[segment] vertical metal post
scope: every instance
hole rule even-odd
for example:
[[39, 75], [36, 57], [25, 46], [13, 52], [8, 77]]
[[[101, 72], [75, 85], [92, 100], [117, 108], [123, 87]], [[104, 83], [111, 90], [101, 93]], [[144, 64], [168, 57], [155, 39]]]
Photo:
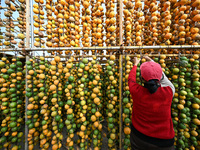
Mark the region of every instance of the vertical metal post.
[[119, 13], [119, 45], [120, 47], [123, 43], [123, 33], [122, 35], [123, 29], [123, 0], [119, 0], [119, 8], [120, 6]]
[[[28, 124], [27, 126], [25, 122], [25, 150], [28, 150]], [[28, 119], [27, 118], [27, 110], [28, 102], [28, 98], [26, 95], [25, 100], [25, 121], [26, 123]], [[26, 86], [25, 90], [26, 89], [28, 88], [27, 79], [26, 77]], [[28, 58], [30, 57], [26, 56], [26, 62], [30, 59]], [[27, 67], [26, 68], [26, 75], [27, 77], [28, 72]]]
[[[32, 9], [30, 13], [31, 19], [30, 21], [31, 25], [31, 48], [35, 47], [34, 46], [34, 27], [33, 22], [34, 24], [33, 16], [33, 12]], [[30, 9], [34, 8], [33, 7], [33, 0], [30, 0]], [[33, 56], [35, 56], [35, 50], [33, 53]]]
[[26, 48], [30, 48], [30, 0], [26, 0]]
[[[30, 48], [30, 0], [26, 0], [26, 48]], [[25, 150], [28, 150], [28, 128], [26, 124], [25, 125]], [[27, 113], [26, 115], [28, 102], [28, 98], [26, 95], [25, 108], [25, 123], [27, 120]], [[28, 88], [27, 79], [26, 80], [26, 89]], [[26, 58], [26, 62], [27, 62], [29, 58], [27, 55]], [[28, 74], [27, 69], [26, 67], [26, 75]]]
[[123, 90], [122, 92], [123, 82], [122, 84], [123, 78], [122, 79], [123, 75], [123, 55], [120, 55], [119, 58], [119, 124], [120, 122], [119, 127], [119, 149], [121, 150], [122, 148], [122, 120], [123, 122], [122, 117], [122, 98], [123, 92], [122, 94]]

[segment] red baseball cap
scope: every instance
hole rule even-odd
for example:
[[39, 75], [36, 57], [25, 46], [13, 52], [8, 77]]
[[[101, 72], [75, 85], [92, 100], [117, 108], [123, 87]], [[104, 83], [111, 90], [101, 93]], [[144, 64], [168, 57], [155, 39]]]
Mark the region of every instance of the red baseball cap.
[[157, 79], [159, 82], [162, 76], [162, 70], [161, 66], [157, 63], [156, 63], [153, 61], [149, 61], [147, 62], [142, 63], [142, 65], [140, 67], [141, 72], [141, 76], [147, 81], [151, 80], [152, 79]]

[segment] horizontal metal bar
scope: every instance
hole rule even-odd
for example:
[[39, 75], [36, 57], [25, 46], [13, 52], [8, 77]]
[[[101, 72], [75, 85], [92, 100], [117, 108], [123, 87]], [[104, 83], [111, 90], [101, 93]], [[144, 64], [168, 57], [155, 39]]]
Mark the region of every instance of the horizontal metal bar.
[[[62, 55], [58, 57], [63, 58], [67, 58], [71, 57], [75, 58], [84, 57], [84, 58], [87, 57], [90, 58], [88, 57], [92, 57], [96, 56], [97, 58], [100, 57], [109, 57], [112, 55], [63, 55], [62, 57]], [[45, 58], [53, 58], [56, 56], [45, 56]], [[38, 57], [39, 59], [40, 56], [36, 56], [36, 59]]]
[[159, 46], [125, 46], [123, 47], [122, 45], [122, 49], [126, 50], [127, 49], [183, 49], [192, 48], [190, 49], [200, 48], [200, 45], [171, 45], [161, 46], [157, 45]]
[[29, 51], [54, 51], [71, 50], [128, 50], [137, 49], [141, 50], [148, 49], [199, 49], [200, 47], [200, 45], [168, 45], [166, 46], [119, 46], [103, 47], [57, 47], [41, 48], [14, 48], [4, 49], [0, 49], [0, 51], [20, 51], [24, 50]]
[[[98, 62], [103, 63], [107, 63], [107, 60], [98, 60]], [[74, 62], [81, 62], [76, 60], [72, 62], [76, 63]], [[89, 62], [93, 61], [91, 60], [87, 61]], [[62, 62], [67, 62], [65, 61], [59, 61]]]
[[[70, 55], [72, 56], [68, 55], [62, 55], [58, 57], [63, 58], [67, 58], [71, 57], [76, 58], [83, 58], [81, 57], [86, 58], [84, 57], [89, 58], [96, 56], [96, 58], [106, 57], [110, 57], [112, 55]], [[156, 56], [156, 57], [161, 55], [165, 55], [167, 57], [171, 57], [186, 56], [191, 56], [195, 54], [145, 54], [147, 55], [143, 54], [143, 56], [150, 56], [148, 57]], [[126, 54], [128, 55], [123, 54], [122, 56], [126, 56], [133, 57], [140, 55], [141, 54], [137, 54], [131, 55], [133, 54]], [[49, 58], [53, 58], [56, 56], [42, 56], [48, 59]], [[38, 59], [41, 57], [39, 56], [32, 56]], [[17, 56], [20, 58], [26, 58], [23, 56]], [[103, 61], [107, 61], [105, 60], [100, 60]], [[30, 56], [29, 56], [30, 58], [32, 57]], [[119, 56], [121, 55], [116, 55]], [[200, 55], [199, 53], [198, 55]], [[10, 57], [12, 57], [11, 55]]]
[[[195, 54], [143, 54], [140, 56], [151, 56], [149, 57], [154, 56], [159, 56], [164, 55], [168, 57], [172, 57], [183, 56], [191, 56]], [[138, 56], [141, 54], [137, 54], [131, 55], [127, 54], [126, 56], [133, 57]], [[198, 55], [200, 55], [199, 53]], [[125, 56], [125, 55], [124, 54], [124, 56]]]

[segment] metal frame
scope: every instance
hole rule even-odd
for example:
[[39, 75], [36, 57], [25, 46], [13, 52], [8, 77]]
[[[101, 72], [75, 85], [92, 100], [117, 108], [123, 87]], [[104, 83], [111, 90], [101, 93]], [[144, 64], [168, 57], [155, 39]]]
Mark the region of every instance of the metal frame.
[[122, 124], [123, 126], [122, 121], [123, 123], [122, 116], [122, 105], [123, 93], [123, 89], [122, 91], [123, 87], [123, 56], [125, 55], [120, 55], [119, 60], [119, 124], [120, 122], [119, 129], [119, 148], [122, 149]]
[[[32, 13], [33, 1], [31, 0], [26, 0], [26, 48], [12, 48], [6, 49], [4, 48], [0, 49], [0, 51], [4, 52], [21, 51], [54, 51], [71, 50], [75, 50], [73, 51], [80, 50], [87, 50], [85, 51], [94, 50], [110, 50], [114, 51], [118, 50], [121, 51], [121, 55], [119, 55], [119, 91], [120, 89], [119, 97], [120, 103], [119, 101], [120, 106], [119, 109], [120, 113], [119, 117], [120, 123], [119, 129], [120, 127], [119, 140], [119, 148], [122, 149], [122, 101], [123, 95], [122, 91], [123, 87], [123, 55], [124, 57], [123, 52], [125, 50], [133, 50], [156, 49], [200, 49], [200, 45], [176, 45], [156, 46], [122, 46], [123, 44], [123, 14], [123, 1], [119, 0], [119, 7], [120, 5], [119, 12], [119, 16], [120, 14], [119, 21], [119, 46], [105, 47], [58, 47], [38, 48], [34, 48], [33, 45], [34, 39], [33, 28], [34, 30], [33, 23], [33, 11]], [[25, 125], [25, 150], [28, 150], [28, 128], [26, 124]], [[82, 56], [78, 55], [74, 55], [73, 57], [91, 57], [95, 55], [86, 55]], [[170, 57], [176, 56], [180, 56], [180, 54], [164, 54], [167, 56], [172, 56]], [[26, 97], [25, 108], [25, 109], [27, 113], [28, 97]], [[110, 57], [110, 55], [96, 55], [96, 57]], [[162, 54], [148, 54], [148, 56], [159, 56]], [[193, 54], [181, 54], [181, 56], [190, 56]], [[72, 57], [69, 55], [64, 55], [60, 57], [66, 58], [67, 57]], [[140, 55], [139, 54], [135, 54], [133, 55], [126, 55], [132, 57]], [[29, 56], [27, 55], [25, 56], [27, 62], [29, 60]], [[52, 58], [55, 56], [45, 56], [45, 58]], [[25, 112], [25, 121], [27, 121], [27, 116]], [[30, 33], [30, 24], [31, 26], [31, 36]], [[27, 87], [27, 80], [26, 78], [26, 89]], [[31, 48], [30, 45], [30, 37], [31, 39]], [[26, 70], [26, 76], [27, 74], [27, 68]], [[145, 55], [146, 54], [141, 54], [141, 55]], [[142, 2], [145, 0], [141, 0]], [[31, 15], [31, 20], [30, 18]]]
[[[29, 48], [30, 48], [30, 0], [26, 0], [26, 47]], [[26, 122], [25, 124], [25, 150], [28, 150], [28, 125], [27, 127]], [[25, 111], [27, 112], [28, 101], [28, 97], [26, 95], [25, 104]], [[25, 122], [28, 120], [27, 118], [27, 114], [25, 112]], [[29, 57], [27, 54], [26, 57], [26, 63], [29, 59]], [[28, 88], [27, 79], [26, 77], [26, 89]], [[26, 76], [28, 73], [28, 71], [26, 67]]]
[[119, 45], [121, 46], [123, 43], [123, 32], [122, 34], [123, 29], [123, 25], [122, 21], [123, 23], [122, 17], [123, 19], [123, 1], [121, 0], [119, 0], [119, 16], [120, 14], [119, 19]]
[[[12, 51], [54, 51], [71, 50], [130, 50], [137, 49], [141, 50], [148, 49], [200, 49], [200, 45], [167, 45], [165, 46], [120, 46], [104, 47], [63, 47], [39, 48], [30, 48], [30, 46], [25, 48], [14, 48], [4, 49], [0, 49], [0, 51], [5, 51], [3, 52]], [[29, 39], [31, 38], [27, 36], [28, 34], [27, 32], [26, 38]], [[30, 31], [28, 28], [25, 30]], [[29, 43], [30, 45], [30, 42]]]
[[[151, 56], [149, 57], [153, 56], [157, 56], [164, 55], [168, 57], [175, 57], [180, 55], [183, 56], [191, 56], [195, 54], [141, 54], [143, 55], [139, 54], [126, 54], [126, 56], [132, 57], [139, 56]], [[90, 58], [94, 56], [102, 58], [100, 57], [107, 57], [105, 58], [112, 56], [110, 55], [73, 55], [75, 56], [67, 55], [63, 55], [62, 57], [62, 55], [58, 57], [63, 58], [71, 58], [69, 57], [77, 58], [81, 57], [86, 58]], [[43, 57], [48, 59], [49, 58], [53, 58], [56, 56], [43, 56]], [[27, 57], [19, 56], [19, 58], [25, 58]], [[38, 58], [41, 56], [34, 56], [32, 57]], [[120, 55], [115, 55], [118, 56], [122, 56]], [[31, 58], [31, 56], [28, 57]], [[124, 56], [125, 56], [125, 55], [121, 55]], [[200, 55], [199, 53], [198, 55]], [[10, 57], [12, 57], [11, 55]]]

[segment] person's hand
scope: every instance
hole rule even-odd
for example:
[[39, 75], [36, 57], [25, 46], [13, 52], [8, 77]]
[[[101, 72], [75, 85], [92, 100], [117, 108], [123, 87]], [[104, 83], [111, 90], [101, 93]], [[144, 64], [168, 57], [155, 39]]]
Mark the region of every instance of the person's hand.
[[146, 61], [152, 61], [152, 59], [151, 58], [147, 56], [143, 56], [144, 59], [145, 57]]
[[136, 67], [139, 63], [141, 59], [139, 59], [136, 57], [134, 57], [134, 64]]

